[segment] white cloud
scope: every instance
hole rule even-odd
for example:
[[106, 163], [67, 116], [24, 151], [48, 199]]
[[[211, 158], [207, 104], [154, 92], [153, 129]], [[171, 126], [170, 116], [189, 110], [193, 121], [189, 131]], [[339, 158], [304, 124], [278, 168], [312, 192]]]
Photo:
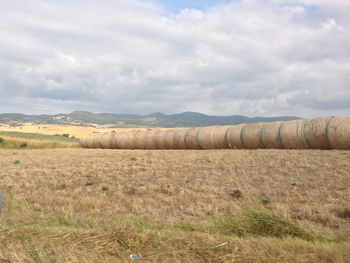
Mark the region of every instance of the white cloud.
[[78, 109], [122, 113], [150, 113], [156, 111], [171, 113], [190, 110], [219, 115], [241, 114], [250, 115], [297, 115], [307, 117], [322, 115], [350, 115], [350, 105], [344, 102], [350, 98], [349, 80], [350, 56], [348, 5], [345, 1], [288, 1], [272, 0], [268, 1], [244, 0], [203, 10], [186, 9], [176, 14], [166, 14], [160, 6], [136, 0], [121, 1], [82, 1], [66, 2], [37, 0], [28, 2], [15, 1], [10, 5], [0, 0], [0, 92], [8, 96], [0, 98], [0, 112], [19, 111], [35, 113], [44, 112], [67, 112]]

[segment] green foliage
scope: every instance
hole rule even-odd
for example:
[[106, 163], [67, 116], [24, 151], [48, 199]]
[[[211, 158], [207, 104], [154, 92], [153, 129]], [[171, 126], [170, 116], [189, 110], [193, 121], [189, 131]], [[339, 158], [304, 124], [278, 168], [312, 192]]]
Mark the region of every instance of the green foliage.
[[109, 189], [109, 187], [107, 186], [103, 186], [102, 189], [102, 191], [108, 191]]
[[14, 163], [15, 165], [20, 164], [20, 161], [19, 160], [15, 160]]
[[136, 161], [137, 160], [136, 157], [131, 157], [130, 160], [132, 161]]
[[0, 137], [0, 143], [1, 145], [4, 141], [4, 139]]
[[29, 145], [25, 142], [20, 144], [20, 148], [24, 148], [28, 146]]

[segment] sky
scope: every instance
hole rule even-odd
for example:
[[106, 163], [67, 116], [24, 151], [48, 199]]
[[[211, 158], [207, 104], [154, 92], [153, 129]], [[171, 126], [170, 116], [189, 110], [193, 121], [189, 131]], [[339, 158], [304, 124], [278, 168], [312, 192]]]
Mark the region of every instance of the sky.
[[215, 1], [203, 0], [172, 1], [168, 0], [27, 0], [0, 0], [0, 113], [18, 112], [29, 114], [44, 114], [67, 113], [76, 110], [116, 113], [147, 114], [158, 112], [169, 114], [192, 111], [213, 115], [280, 116], [285, 115], [309, 118], [320, 116], [350, 116], [350, 1], [338, 0], [219, 0]]

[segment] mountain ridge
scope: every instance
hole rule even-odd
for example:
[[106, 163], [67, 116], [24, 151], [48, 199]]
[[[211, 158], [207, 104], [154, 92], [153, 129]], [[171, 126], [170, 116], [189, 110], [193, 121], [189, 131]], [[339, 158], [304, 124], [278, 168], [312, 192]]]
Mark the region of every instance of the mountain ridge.
[[224, 125], [233, 125], [243, 123], [265, 122], [297, 120], [302, 118], [295, 116], [261, 117], [249, 117], [241, 115], [220, 116], [203, 114], [198, 112], [185, 112], [169, 115], [159, 112], [146, 115], [128, 114], [102, 113], [95, 113], [87, 111], [74, 111], [66, 115], [62, 113], [52, 115], [46, 114], [32, 115], [28, 115], [20, 113], [4, 113], [0, 114], [0, 123], [15, 125], [22, 123], [51, 124], [69, 124], [87, 126], [94, 124], [101, 125], [111, 125], [115, 127], [163, 127], [167, 128], [176, 127], [190, 127], [201, 126]]

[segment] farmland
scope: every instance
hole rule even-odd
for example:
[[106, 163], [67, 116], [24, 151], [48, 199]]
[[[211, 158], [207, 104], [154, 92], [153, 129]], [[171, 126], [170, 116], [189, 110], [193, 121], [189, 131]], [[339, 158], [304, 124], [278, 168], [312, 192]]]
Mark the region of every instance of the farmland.
[[0, 148], [6, 148], [15, 149], [19, 148], [34, 149], [60, 148], [66, 148], [79, 147], [78, 139], [65, 137], [66, 136], [56, 136], [39, 134], [33, 133], [29, 133], [10, 131], [0, 131]]
[[[54, 124], [40, 124], [24, 123], [23, 125], [14, 127], [4, 124], [0, 124], [0, 132], [15, 132], [36, 134], [47, 135], [58, 135], [67, 134], [71, 137], [79, 138], [86, 137], [90, 134], [94, 132], [109, 132], [116, 129], [101, 126], [100, 128], [92, 127], [87, 127], [74, 125]], [[123, 128], [118, 128], [121, 129]]]
[[3, 212], [0, 220], [0, 262], [130, 262], [130, 253], [143, 257], [144, 262], [350, 262], [350, 151], [292, 150], [111, 150], [68, 149], [0, 149], [0, 185], [3, 198]]

